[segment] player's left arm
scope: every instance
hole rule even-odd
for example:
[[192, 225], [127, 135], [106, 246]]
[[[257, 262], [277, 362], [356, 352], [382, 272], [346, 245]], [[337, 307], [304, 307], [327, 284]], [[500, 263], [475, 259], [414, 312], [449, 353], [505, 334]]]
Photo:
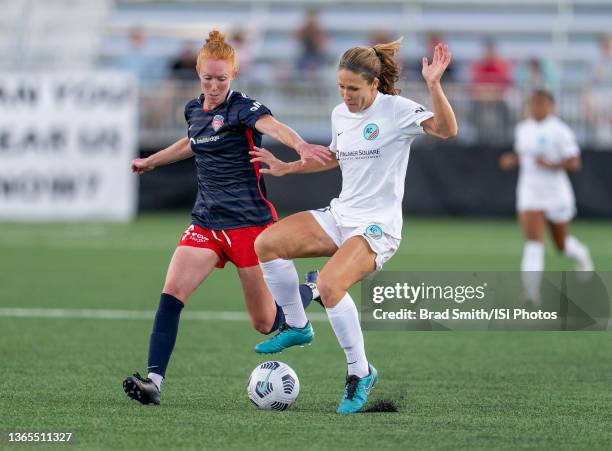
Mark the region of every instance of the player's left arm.
[[578, 172], [581, 168], [581, 160], [579, 156], [570, 157], [560, 161], [556, 163], [551, 163], [547, 161], [543, 156], [540, 155], [536, 157], [536, 162], [539, 166], [548, 169], [560, 170], [558, 169], [564, 170], [568, 172]]
[[454, 112], [441, 86], [441, 78], [444, 72], [450, 63], [452, 55], [446, 44], [438, 44], [435, 48], [431, 65], [425, 56], [422, 61], [423, 66], [422, 71], [422, 75], [425, 80], [432, 100], [434, 116], [423, 121], [421, 125], [426, 133], [433, 136], [444, 139], [454, 138], [458, 132], [458, 126]]
[[264, 114], [255, 122], [255, 128], [260, 132], [267, 135], [280, 142], [294, 149], [300, 157], [302, 164], [306, 164], [306, 161], [312, 159], [324, 166], [329, 161], [332, 159], [332, 154], [327, 147], [307, 143], [295, 130], [283, 123], [277, 120], [272, 116], [268, 114]]

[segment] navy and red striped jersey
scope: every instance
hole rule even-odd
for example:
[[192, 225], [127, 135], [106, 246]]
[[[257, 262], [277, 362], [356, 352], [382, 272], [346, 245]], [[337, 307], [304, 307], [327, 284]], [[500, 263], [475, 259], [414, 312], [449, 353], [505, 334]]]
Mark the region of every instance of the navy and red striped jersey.
[[193, 223], [208, 229], [219, 230], [267, 224], [277, 220], [277, 215], [273, 206], [266, 198], [266, 188], [259, 171], [259, 162], [251, 163], [249, 151], [255, 146], [261, 146], [262, 134], [255, 129], [255, 123], [260, 117], [271, 113], [267, 107], [239, 92], [229, 91], [225, 101], [212, 110], [207, 111], [203, 109], [204, 95], [192, 100], [185, 106], [185, 116], [188, 126], [188, 134], [195, 157], [197, 171], [198, 191], [196, 202], [192, 212]]

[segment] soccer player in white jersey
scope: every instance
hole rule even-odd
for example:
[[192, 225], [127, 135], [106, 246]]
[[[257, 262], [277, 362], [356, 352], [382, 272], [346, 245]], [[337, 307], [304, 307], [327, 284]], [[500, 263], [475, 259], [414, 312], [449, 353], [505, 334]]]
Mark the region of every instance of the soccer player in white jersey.
[[525, 301], [530, 301], [536, 304], [540, 304], [540, 287], [542, 272], [544, 268], [544, 241], [547, 225], [549, 225], [556, 248], [576, 262], [576, 271], [592, 271], [594, 267], [587, 247], [576, 238], [569, 234], [570, 224], [576, 213], [574, 194], [567, 173], [579, 170], [581, 165], [579, 148], [574, 135], [570, 128], [554, 114], [554, 98], [548, 91], [538, 90], [533, 93], [529, 102], [530, 117], [516, 125], [514, 151], [503, 154], [500, 159], [500, 167], [505, 170], [512, 170], [519, 166], [519, 175], [516, 193], [516, 205], [519, 222], [526, 238], [521, 265]]
[[331, 257], [318, 277], [318, 289], [333, 329], [346, 355], [348, 366], [345, 390], [337, 412], [343, 414], [358, 413], [366, 405], [369, 392], [378, 378], [376, 369], [367, 361], [363, 337], [355, 304], [347, 290], [371, 272], [381, 269], [384, 263], [397, 251], [401, 240], [403, 190], [411, 143], [419, 134], [426, 133], [443, 139], [454, 137], [458, 129], [454, 113], [442, 89], [440, 80], [451, 59], [448, 47], [442, 44], [436, 46], [431, 64], [424, 57], [422, 72], [432, 99], [433, 112], [406, 98], [399, 96], [395, 84], [399, 78], [399, 65], [395, 58], [402, 41], [397, 41], [372, 47], [355, 47], [348, 50], [341, 57], [337, 73], [339, 89], [343, 102], [332, 111], [332, 141], [329, 147], [335, 158], [330, 163], [283, 163], [263, 148], [253, 151], [254, 160], [266, 163], [269, 169], [261, 171], [277, 176], [292, 173], [318, 172], [340, 166], [342, 174], [342, 192], [327, 208], [294, 214], [267, 229], [256, 239], [255, 248], [268, 286], [285, 313], [286, 325], [275, 337], [257, 345], [256, 351], [262, 353], [277, 353], [291, 346], [310, 343], [314, 334], [300, 301], [298, 290], [298, 277], [292, 258], [326, 256]]

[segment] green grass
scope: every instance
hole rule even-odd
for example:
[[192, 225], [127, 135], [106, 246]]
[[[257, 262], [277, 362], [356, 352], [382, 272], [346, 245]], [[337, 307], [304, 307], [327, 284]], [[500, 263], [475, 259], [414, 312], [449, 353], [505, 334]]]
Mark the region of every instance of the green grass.
[[[612, 445], [612, 396], [610, 388], [612, 334], [606, 333], [564, 332], [365, 332], [368, 356], [382, 375], [372, 399], [395, 399], [400, 412], [340, 416], [333, 414], [341, 393], [345, 368], [343, 354], [327, 322], [316, 322], [317, 339], [312, 347], [284, 352], [279, 359], [294, 367], [301, 380], [301, 393], [295, 405], [285, 413], [257, 412], [247, 400], [245, 384], [250, 372], [262, 359], [251, 351], [260, 337], [246, 321], [183, 321], [159, 408], [144, 407], [125, 398], [120, 382], [129, 371], [144, 370], [151, 320], [42, 319], [0, 317], [0, 448], [25, 448], [5, 442], [9, 431], [74, 431], [74, 449], [93, 448], [147, 449], [159, 448], [236, 449], [520, 449], [610, 449]], [[146, 216], [129, 225], [38, 225], [0, 224], [0, 307], [126, 309], [154, 310], [168, 262], [189, 216], [177, 216]], [[388, 270], [513, 270], [518, 268], [523, 241], [515, 222], [504, 220], [408, 219], [400, 252], [384, 268]], [[190, 301], [188, 310], [245, 310], [235, 273], [230, 264], [224, 271], [215, 271]], [[590, 246], [598, 270], [612, 270], [612, 245], [607, 222], [577, 222], [573, 232]], [[546, 266], [552, 270], [570, 269], [572, 265], [548, 247]], [[325, 261], [298, 261], [300, 273]]]

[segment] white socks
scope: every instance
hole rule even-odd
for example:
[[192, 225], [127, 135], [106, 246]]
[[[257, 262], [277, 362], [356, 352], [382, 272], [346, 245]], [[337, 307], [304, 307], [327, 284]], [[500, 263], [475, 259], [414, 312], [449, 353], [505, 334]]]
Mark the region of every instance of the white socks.
[[286, 323], [291, 327], [302, 328], [307, 324], [308, 320], [305, 313], [299, 290], [299, 277], [292, 260], [275, 259], [270, 261], [260, 263], [265, 281], [276, 302], [282, 309], [285, 316]]
[[365, 354], [364, 341], [360, 325], [356, 306], [350, 295], [347, 293], [335, 307], [326, 309], [327, 314], [338, 340], [346, 355], [348, 366], [348, 374], [360, 377], [366, 377], [369, 373], [369, 368], [367, 359]]
[[[539, 304], [541, 299], [540, 292], [540, 288], [542, 276], [544, 269], [544, 242], [536, 241], [531, 240], [525, 243], [521, 265], [522, 277], [524, 293], [525, 298]], [[594, 269], [588, 248], [571, 234], [565, 238], [565, 246], [564, 255], [576, 262], [576, 271], [593, 271]]]
[[521, 265], [523, 287], [525, 299], [530, 300], [537, 304], [541, 303], [540, 291], [540, 287], [542, 275], [544, 268], [544, 243], [539, 241], [527, 241], [524, 246], [523, 255]]
[[576, 262], [576, 269], [579, 271], [593, 271], [593, 265], [588, 248], [572, 235], [568, 235], [565, 240], [565, 247], [564, 254]]
[[149, 374], [148, 372], [147, 378], [151, 379], [151, 381], [155, 384], [159, 391], [161, 391], [161, 384], [164, 378], [160, 375], [159, 374], [150, 372]]
[[[359, 377], [366, 377], [369, 373], [369, 368], [365, 353], [363, 336], [360, 325], [357, 309], [350, 295], [347, 293], [335, 307], [326, 309], [329, 320], [340, 344], [346, 354], [349, 375], [355, 375]], [[302, 304], [299, 289], [299, 278], [292, 260], [275, 259], [267, 262], [260, 262], [265, 281], [276, 302], [283, 310], [287, 324], [292, 327], [303, 328], [308, 321]]]

